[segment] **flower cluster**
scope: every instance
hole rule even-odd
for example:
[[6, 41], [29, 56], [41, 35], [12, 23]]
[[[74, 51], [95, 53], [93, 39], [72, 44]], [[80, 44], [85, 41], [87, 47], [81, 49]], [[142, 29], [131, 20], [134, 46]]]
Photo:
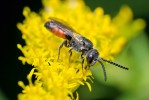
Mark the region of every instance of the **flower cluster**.
[[[85, 4], [82, 0], [71, 0], [67, 1], [55, 0], [42, 0], [44, 8], [38, 13], [31, 11], [29, 7], [25, 7], [23, 11], [23, 15], [25, 16], [25, 20], [21, 23], [16, 24], [18, 28], [22, 33], [22, 37], [25, 41], [25, 46], [18, 44], [17, 46], [22, 52], [24, 56], [20, 56], [18, 60], [21, 60], [23, 64], [27, 63], [33, 66], [33, 68], [30, 72], [27, 77], [30, 84], [26, 85], [21, 81], [17, 82], [23, 89], [22, 93], [18, 94], [18, 99], [21, 100], [67, 100], [74, 99], [73, 94], [74, 91], [81, 85], [87, 85], [91, 92], [91, 87], [89, 82], [86, 80], [92, 80], [92, 74], [90, 70], [86, 70], [82, 73], [81, 61], [79, 58], [80, 54], [74, 51], [72, 57], [70, 64], [67, 58], [69, 57], [68, 48], [62, 48], [60, 58], [57, 62], [58, 53], [57, 55], [59, 45], [60, 45], [63, 40], [49, 32], [44, 26], [44, 23], [51, 17], [55, 17], [63, 20], [71, 26], [79, 33], [87, 38], [93, 42], [95, 48], [99, 50], [100, 54], [103, 58], [110, 59], [112, 60], [114, 55], [118, 54], [122, 49], [128, 40], [137, 35], [138, 35], [139, 31], [145, 27], [145, 22], [141, 19], [133, 20], [133, 16], [131, 11], [129, 7], [125, 6], [121, 8], [119, 13], [113, 18], [110, 17], [110, 15], [105, 15], [103, 9], [99, 7], [92, 11]], [[37, 78], [33, 83], [32, 79], [33, 74]], [[79, 99], [77, 92], [77, 97], [75, 99]]]

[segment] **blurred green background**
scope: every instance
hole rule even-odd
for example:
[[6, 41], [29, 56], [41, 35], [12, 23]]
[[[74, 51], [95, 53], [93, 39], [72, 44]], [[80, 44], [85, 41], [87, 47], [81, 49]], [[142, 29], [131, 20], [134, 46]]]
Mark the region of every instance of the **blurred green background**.
[[[108, 80], [106, 82], [104, 81], [103, 72], [100, 65], [97, 64], [91, 68], [94, 78], [93, 83], [91, 83], [92, 88], [92, 92], [89, 92], [87, 86], [82, 86], [78, 89], [80, 100], [105, 100], [109, 99], [120, 100], [149, 100], [149, 43], [149, 24], [148, 26], [149, 20], [149, 1], [145, 0], [85, 0], [86, 5], [90, 6], [93, 11], [97, 6], [101, 6], [104, 10], [105, 14], [109, 14], [113, 16], [118, 13], [121, 6], [126, 4], [131, 7], [134, 14], [134, 19], [138, 18], [142, 18], [146, 20], [147, 26], [145, 30], [138, 36], [129, 41], [127, 45], [123, 49], [123, 50], [116, 58], [116, 62], [129, 67], [128, 71], [124, 70], [108, 64], [105, 64], [107, 75]], [[24, 42], [21, 38], [21, 33], [16, 27], [16, 22], [22, 22], [24, 18], [22, 14], [22, 9], [23, 11], [24, 6], [28, 6], [34, 11], [38, 12], [42, 7], [41, 0], [10, 0], [6, 0], [1, 2], [1, 34], [0, 38], [1, 44], [1, 58], [0, 62], [1, 66], [0, 73], [0, 100], [17, 100], [17, 94], [21, 92], [22, 89], [17, 84], [18, 80], [23, 80], [27, 84], [26, 76], [29, 72], [31, 68], [29, 65], [22, 66], [22, 62], [18, 61], [17, 57], [23, 54], [16, 48], [16, 44], [19, 43], [24, 44]]]

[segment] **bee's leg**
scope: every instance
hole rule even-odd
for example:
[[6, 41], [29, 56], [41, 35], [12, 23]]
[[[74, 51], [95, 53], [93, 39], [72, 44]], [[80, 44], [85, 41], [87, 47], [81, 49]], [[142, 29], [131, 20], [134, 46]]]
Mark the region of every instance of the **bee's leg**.
[[60, 52], [61, 49], [64, 45], [67, 46], [67, 40], [64, 40], [60, 46], [59, 45], [58, 54], [58, 59], [56, 60], [59, 60]]
[[82, 73], [83, 71], [83, 67], [84, 69], [83, 65], [84, 63], [84, 59], [82, 59]]
[[90, 67], [90, 65], [86, 65], [85, 68], [85, 70], [88, 70]]
[[83, 69], [84, 67], [83, 68], [84, 60], [83, 54], [84, 56], [84, 54], [83, 51], [80, 57], [82, 60], [82, 71], [83, 73]]
[[68, 51], [70, 55], [69, 56], [69, 62], [70, 64], [70, 59], [72, 55], [72, 52], [73, 48], [72, 48]]

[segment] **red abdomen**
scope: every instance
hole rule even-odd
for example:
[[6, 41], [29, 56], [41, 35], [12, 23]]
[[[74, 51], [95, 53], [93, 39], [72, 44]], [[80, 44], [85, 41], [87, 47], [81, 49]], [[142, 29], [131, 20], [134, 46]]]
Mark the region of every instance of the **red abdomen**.
[[57, 27], [51, 27], [51, 32], [58, 36], [59, 37], [64, 38], [62, 39], [66, 39], [64, 32], [64, 31]]

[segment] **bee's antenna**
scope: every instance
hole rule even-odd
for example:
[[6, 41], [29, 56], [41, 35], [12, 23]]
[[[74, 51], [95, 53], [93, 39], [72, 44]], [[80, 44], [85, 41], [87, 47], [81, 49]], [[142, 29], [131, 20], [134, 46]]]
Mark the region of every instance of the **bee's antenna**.
[[96, 60], [101, 64], [103, 71], [104, 75], [104, 79], [106, 82], [107, 78], [106, 71], [103, 63], [98, 59]]
[[121, 68], [126, 69], [124, 70], [128, 70], [128, 68], [118, 64], [109, 60], [103, 59], [105, 58], [99, 58], [102, 60], [109, 63]]

